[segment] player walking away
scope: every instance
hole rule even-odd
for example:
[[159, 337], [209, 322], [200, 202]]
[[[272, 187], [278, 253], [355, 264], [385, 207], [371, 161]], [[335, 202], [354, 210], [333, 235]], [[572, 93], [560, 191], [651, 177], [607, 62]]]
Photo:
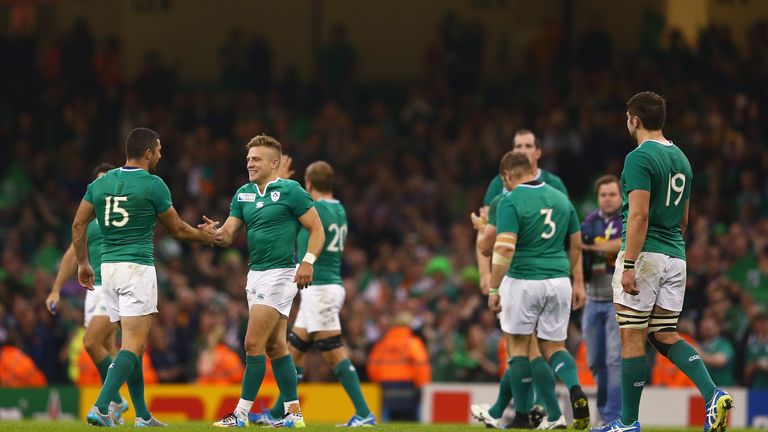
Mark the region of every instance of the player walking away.
[[[512, 152], [527, 155], [535, 174], [534, 179], [549, 185], [568, 196], [567, 189], [559, 177], [538, 167], [538, 162], [542, 154], [539, 140], [531, 130], [521, 129], [515, 133]], [[480, 286], [483, 294], [487, 294], [491, 265], [491, 254], [496, 236], [495, 225], [490, 225], [483, 230], [479, 230], [476, 245], [476, 254], [480, 275]], [[497, 420], [501, 418], [504, 410], [510, 403], [512, 396], [510, 391], [508, 370], [502, 376], [502, 382], [497, 399], [493, 405], [487, 409], [489, 416], [483, 414], [486, 410], [486, 405], [477, 405], [474, 410], [477, 419], [488, 424], [498, 424]], [[472, 214], [472, 221], [476, 229], [480, 226], [485, 226], [495, 210], [489, 211], [489, 207], [493, 204], [495, 199], [497, 204], [506, 192], [510, 190], [503, 180], [503, 175], [501, 174], [493, 178], [488, 187], [483, 201], [484, 207], [480, 209], [479, 215]], [[531, 421], [534, 425], [538, 425], [546, 414], [550, 419], [554, 415], [546, 411], [542, 406], [560, 412], [559, 408], [549, 407], [545, 399], [540, 396], [543, 391], [535, 381], [530, 394], [532, 408], [530, 412]], [[531, 338], [531, 349], [529, 354], [532, 364], [546, 364], [541, 355], [536, 338]], [[548, 387], [550, 382], [546, 381], [542, 386]], [[485, 248], [481, 248], [481, 243], [485, 244]], [[486, 240], [483, 242], [481, 236]]]
[[[102, 235], [98, 223], [95, 219], [88, 224], [87, 231], [87, 243], [88, 253], [94, 272], [94, 289], [86, 292], [85, 302], [84, 319], [85, 332], [83, 340], [86, 351], [98, 370], [103, 385], [106, 378], [108, 369], [112, 362], [112, 357], [117, 351], [115, 337], [116, 325], [109, 320], [106, 298], [102, 287], [100, 266], [101, 262], [101, 248]], [[75, 255], [74, 246], [70, 245], [63, 256], [59, 269], [50, 294], [46, 300], [47, 311], [56, 315], [56, 307], [60, 298], [60, 292], [63, 285], [77, 274], [77, 262]], [[128, 408], [128, 403], [117, 391], [113, 396], [109, 404], [108, 412], [115, 424], [124, 424], [123, 414]], [[111, 164], [103, 163], [94, 168], [94, 177], [99, 178], [115, 167]]]
[[[535, 338], [531, 338], [529, 352], [532, 374], [536, 376], [532, 381], [531, 389], [529, 394], [531, 409], [529, 413], [530, 422], [532, 427], [538, 427], [546, 416], [547, 420], [544, 426], [555, 426], [562, 415], [555, 393], [556, 384], [554, 375], [550, 367], [541, 355]], [[484, 404], [474, 404], [470, 406], [473, 417], [488, 427], [503, 429], [505, 425], [503, 419], [503, 414], [512, 397], [509, 368], [502, 377], [496, 402], [491, 406]], [[487, 222], [484, 218], [472, 217], [473, 224], [479, 232], [478, 241], [478, 248], [484, 256], [490, 257], [492, 253], [497, 234], [497, 222], [496, 218], [499, 203], [507, 193], [505, 192], [493, 199], [487, 213]], [[514, 186], [503, 177], [504, 189], [508, 191]], [[532, 399], [535, 393], [539, 400]], [[543, 404], [543, 411], [538, 404]]]
[[611, 175], [606, 175], [599, 178], [596, 183], [598, 209], [588, 215], [583, 222], [581, 227], [587, 299], [582, 319], [582, 327], [587, 354], [588, 363], [597, 383], [597, 407], [603, 425], [619, 416], [621, 404], [621, 347], [618, 327], [612, 302], [613, 295], [611, 285], [614, 269], [615, 258], [621, 247], [621, 200], [619, 179]]
[[76, 214], [72, 229], [73, 244], [78, 264], [78, 281], [86, 288], [94, 291], [95, 277], [88, 252], [86, 231], [89, 223], [96, 217], [102, 235], [101, 272], [104, 293], [111, 322], [120, 322], [122, 330], [122, 347], [111, 364], [96, 403], [87, 414], [87, 423], [97, 426], [115, 426], [107, 408], [121, 386], [126, 381], [136, 412], [135, 426], [167, 426], [150, 415], [144, 400], [142, 357], [154, 314], [157, 310], [157, 285], [153, 253], [153, 235], [155, 219], [159, 219], [173, 237], [180, 240], [211, 244], [217, 239], [215, 222], [207, 223], [200, 229], [193, 228], [180, 219], [172, 204], [169, 190], [161, 178], [151, 174], [161, 157], [161, 146], [158, 134], [150, 129], [138, 128], [131, 131], [126, 140], [126, 165], [110, 172], [90, 183]]
[[[215, 427], [246, 427], [249, 423], [248, 416], [266, 371], [266, 354], [270, 357], [276, 381], [283, 399], [283, 416], [275, 427], [305, 427], [300, 408], [297, 391], [297, 371], [287, 346], [287, 320], [293, 300], [299, 290], [311, 285], [313, 278], [313, 265], [323, 249], [325, 237], [321, 220], [310, 196], [297, 182], [278, 177], [282, 151], [280, 143], [272, 137], [259, 134], [248, 143], [247, 166], [250, 181], [238, 189], [231, 202], [230, 215], [220, 230], [221, 237], [216, 244], [224, 247], [229, 246], [240, 229], [245, 225], [250, 258], [246, 290], [249, 308], [249, 321], [245, 338], [246, 366], [242, 383], [241, 398], [234, 412], [215, 423]], [[308, 231], [307, 250], [297, 270], [293, 259], [296, 239], [301, 227]], [[213, 222], [206, 218], [205, 223]]]
[[[344, 303], [345, 293], [341, 276], [341, 265], [345, 239], [348, 231], [346, 214], [343, 206], [333, 195], [334, 172], [331, 166], [322, 160], [308, 165], [305, 175], [305, 187], [315, 202], [315, 206], [322, 222], [326, 236], [322, 254], [315, 264], [313, 287], [301, 292], [301, 301], [297, 317], [292, 330], [288, 335], [289, 351], [295, 363], [299, 377], [304, 373], [304, 356], [313, 344], [321, 352], [326, 363], [333, 371], [355, 407], [355, 413], [344, 426], [353, 427], [376, 425], [375, 415], [370, 411], [360, 388], [359, 378], [354, 366], [348, 358], [341, 337], [341, 325], [339, 314]], [[283, 415], [283, 400], [282, 395], [277, 400], [271, 411], [265, 411], [252, 417], [256, 424], [271, 424]], [[308, 231], [302, 228], [298, 237], [298, 255], [303, 256], [306, 252], [309, 235]]]
[[[532, 367], [529, 357], [530, 340], [535, 330], [542, 354], [557, 375], [569, 389], [574, 419], [573, 428], [586, 429], [589, 424], [589, 410], [586, 396], [580, 386], [574, 358], [564, 349], [571, 306], [576, 309], [583, 306], [585, 296], [582, 271], [580, 227], [576, 212], [566, 196], [552, 187], [535, 180], [529, 159], [523, 155], [510, 152], [502, 159], [501, 170], [512, 190], [500, 201], [497, 213], [498, 232], [493, 251], [489, 298], [489, 308], [500, 315], [501, 325], [508, 346], [510, 383], [517, 414], [511, 427], [530, 428], [528, 412], [530, 408], [529, 392], [532, 380], [548, 378], [539, 376], [539, 372], [550, 370], [546, 367]], [[556, 421], [541, 421], [540, 430], [566, 427], [565, 418], [561, 415]], [[565, 246], [566, 236], [570, 241], [570, 249], [566, 254]], [[553, 393], [541, 395], [546, 399], [555, 397]], [[569, 278], [573, 274], [573, 288]]]
[[638, 416], [641, 395], [646, 379], [646, 365], [645, 346], [647, 338], [661, 354], [667, 357], [696, 384], [705, 401], [706, 415], [704, 431], [725, 431], [728, 412], [734, 404], [730, 395], [716, 387], [697, 351], [678, 335], [676, 327], [682, 309], [686, 285], [685, 243], [682, 236], [687, 224], [692, 174], [690, 163], [682, 151], [663, 136], [662, 130], [666, 117], [665, 99], [653, 92], [640, 92], [627, 101], [627, 129], [639, 146], [627, 155], [621, 177], [623, 233], [621, 250], [616, 261], [616, 271], [613, 278], [613, 296], [622, 344], [622, 403], [621, 416], [609, 424], [593, 431], [640, 431]]

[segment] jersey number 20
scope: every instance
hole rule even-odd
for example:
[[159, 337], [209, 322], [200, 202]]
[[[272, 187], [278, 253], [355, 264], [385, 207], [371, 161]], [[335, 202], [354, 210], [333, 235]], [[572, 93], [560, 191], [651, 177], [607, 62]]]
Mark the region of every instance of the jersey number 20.
[[[129, 222], [129, 214], [126, 209], [120, 207], [120, 202], [126, 202], [129, 197], [115, 197], [107, 196], [106, 199], [105, 207], [104, 226], [108, 226], [123, 227]], [[110, 220], [111, 212], [120, 215], [122, 219], [116, 220]]]
[[328, 230], [334, 234], [333, 238], [326, 249], [327, 251], [332, 252], [343, 252], [344, 248], [344, 243], [347, 232], [347, 224], [338, 225], [334, 223], [328, 226]]
[[555, 235], [556, 229], [556, 223], [552, 219], [553, 208], [548, 208], [546, 209], [541, 209], [539, 213], [545, 217], [544, 223], [549, 229], [549, 231], [542, 232], [541, 238], [545, 239], [549, 239]]

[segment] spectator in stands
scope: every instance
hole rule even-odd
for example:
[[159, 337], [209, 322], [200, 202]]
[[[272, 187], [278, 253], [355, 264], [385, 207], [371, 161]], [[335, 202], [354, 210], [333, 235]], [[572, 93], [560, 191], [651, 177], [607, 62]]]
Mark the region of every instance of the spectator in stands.
[[748, 339], [746, 351], [745, 383], [749, 384], [751, 388], [768, 388], [768, 315], [761, 314], [753, 319], [752, 331]]
[[734, 385], [734, 374], [735, 352], [731, 343], [726, 339], [721, 336], [721, 332], [720, 325], [714, 317], [710, 316], [706, 316], [699, 322], [699, 336], [701, 357], [707, 367], [714, 382], [718, 387], [726, 387]]
[[197, 362], [197, 369], [198, 383], [203, 384], [237, 384], [241, 382], [244, 369], [239, 355], [221, 342], [224, 336], [225, 328], [223, 325], [216, 325], [206, 336], [206, 344], [199, 356]]
[[7, 335], [0, 334], [0, 387], [43, 387], [47, 385], [46, 378], [31, 359], [23, 351], [8, 343]]

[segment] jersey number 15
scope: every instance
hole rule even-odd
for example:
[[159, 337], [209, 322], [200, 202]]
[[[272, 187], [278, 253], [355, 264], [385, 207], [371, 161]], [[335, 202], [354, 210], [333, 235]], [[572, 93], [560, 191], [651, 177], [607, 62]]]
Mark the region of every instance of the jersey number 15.
[[[104, 226], [106, 227], [110, 226], [121, 227], [125, 226], [129, 220], [129, 215], [128, 211], [120, 206], [120, 202], [127, 202], [128, 197], [117, 197], [107, 196], [105, 205]], [[112, 213], [122, 216], [119, 220], [111, 220]]]

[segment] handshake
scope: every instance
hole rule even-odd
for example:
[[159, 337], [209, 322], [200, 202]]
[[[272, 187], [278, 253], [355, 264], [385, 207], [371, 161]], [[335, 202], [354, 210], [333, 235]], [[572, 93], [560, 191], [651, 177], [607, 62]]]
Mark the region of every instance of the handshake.
[[222, 228], [218, 228], [219, 222], [212, 220], [203, 214], [203, 222], [197, 225], [199, 233], [202, 237], [202, 242], [211, 246], [228, 246], [228, 243], [225, 242], [223, 230]]

